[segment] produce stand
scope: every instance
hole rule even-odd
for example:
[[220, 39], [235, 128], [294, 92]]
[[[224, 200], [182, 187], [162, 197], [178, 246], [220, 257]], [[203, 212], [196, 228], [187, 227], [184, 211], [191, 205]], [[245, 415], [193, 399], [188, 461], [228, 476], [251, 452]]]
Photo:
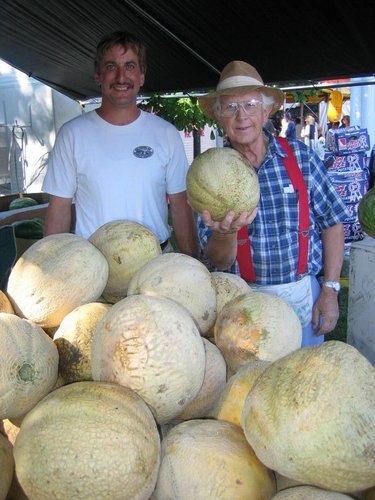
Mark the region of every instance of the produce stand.
[[[45, 204], [35, 205], [35, 206], [0, 212], [0, 227], [11, 226], [15, 222], [25, 220], [29, 220], [33, 218], [42, 218], [44, 219], [48, 203], [43, 203]], [[32, 239], [22, 238], [16, 237], [15, 239], [17, 252], [16, 259], [18, 259], [24, 252], [28, 248], [38, 240]]]
[[[15, 194], [0, 197], [0, 228], [6, 226], [10, 226], [14, 223], [20, 221], [25, 221], [36, 218], [44, 219], [45, 217], [49, 201], [49, 195], [44, 193], [28, 193], [23, 195], [30, 197], [36, 200], [39, 204], [27, 207], [9, 210], [9, 205], [12, 200], [22, 197], [22, 195]], [[15, 237], [17, 251], [16, 260], [24, 253], [24, 251], [37, 241], [36, 239]], [[72, 205], [72, 228], [74, 228], [75, 222], [75, 212], [74, 205]]]
[[366, 235], [363, 240], [352, 243], [350, 259], [349, 279], [350, 283], [348, 302], [348, 319], [347, 342], [355, 347], [371, 362], [375, 365], [375, 346], [374, 323], [375, 297], [375, 238]]

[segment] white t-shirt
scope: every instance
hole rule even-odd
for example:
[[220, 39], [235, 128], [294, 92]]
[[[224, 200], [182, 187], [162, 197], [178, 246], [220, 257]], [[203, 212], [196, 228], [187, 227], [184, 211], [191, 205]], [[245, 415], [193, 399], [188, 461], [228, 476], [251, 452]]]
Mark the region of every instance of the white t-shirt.
[[186, 176], [188, 164], [183, 144], [177, 129], [170, 123], [152, 114], [142, 111], [134, 122], [123, 126], [112, 125], [101, 118], [94, 110], [65, 123], [59, 131], [50, 159], [43, 185], [43, 191], [64, 198], [72, 198], [75, 203], [76, 213], [76, 224], [75, 233], [87, 239], [101, 225], [114, 220], [125, 219], [140, 223], [152, 230], [163, 243], [169, 236], [167, 194], [175, 194], [186, 190]]

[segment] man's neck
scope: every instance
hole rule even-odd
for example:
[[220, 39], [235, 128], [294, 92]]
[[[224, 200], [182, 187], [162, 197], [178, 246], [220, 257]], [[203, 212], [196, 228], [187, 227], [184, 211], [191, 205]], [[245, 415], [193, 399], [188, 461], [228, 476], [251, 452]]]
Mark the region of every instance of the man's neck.
[[136, 106], [131, 108], [127, 108], [112, 110], [114, 109], [109, 109], [102, 105], [102, 106], [96, 109], [96, 113], [104, 120], [113, 125], [126, 125], [131, 123], [139, 117], [140, 113], [140, 109]]

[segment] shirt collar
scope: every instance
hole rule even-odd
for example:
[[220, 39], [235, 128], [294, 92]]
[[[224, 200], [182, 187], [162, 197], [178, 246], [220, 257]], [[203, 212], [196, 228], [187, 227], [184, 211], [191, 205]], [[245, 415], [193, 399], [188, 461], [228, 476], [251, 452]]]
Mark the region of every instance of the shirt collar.
[[268, 158], [273, 156], [276, 154], [284, 158], [288, 156], [287, 155], [279, 143], [273, 135], [268, 132], [268, 131], [264, 130], [264, 134], [265, 134], [269, 141], [269, 145], [267, 151], [264, 161]]

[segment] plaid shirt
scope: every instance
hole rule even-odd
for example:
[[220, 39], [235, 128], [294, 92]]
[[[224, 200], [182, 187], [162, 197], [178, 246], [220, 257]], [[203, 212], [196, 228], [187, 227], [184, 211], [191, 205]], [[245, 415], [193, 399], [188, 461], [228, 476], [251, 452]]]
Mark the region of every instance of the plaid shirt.
[[[248, 228], [251, 243], [253, 262], [257, 285], [289, 283], [297, 280], [298, 248], [298, 235], [299, 223], [298, 196], [295, 192], [282, 160], [286, 155], [276, 139], [267, 133], [269, 144], [267, 153], [260, 167], [257, 171], [261, 194], [258, 213], [252, 224]], [[293, 150], [298, 164], [301, 168], [308, 192], [310, 213], [309, 248], [307, 274], [317, 275], [322, 268], [322, 252], [321, 231], [344, 221], [348, 216], [346, 206], [336, 191], [330, 180], [325, 166], [315, 153], [300, 141], [290, 139], [289, 143]], [[198, 216], [198, 229], [202, 252], [212, 231], [204, 225], [203, 221]], [[228, 271], [240, 275], [237, 260]]]

